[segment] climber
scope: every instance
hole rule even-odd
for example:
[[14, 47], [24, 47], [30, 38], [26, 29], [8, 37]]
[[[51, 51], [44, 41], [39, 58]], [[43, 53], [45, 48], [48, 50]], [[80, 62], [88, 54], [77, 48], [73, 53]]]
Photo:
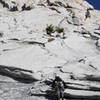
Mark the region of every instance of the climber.
[[56, 99], [59, 100], [60, 100], [60, 98], [63, 100], [64, 100], [64, 81], [58, 76], [56, 76], [54, 81], [53, 82], [52, 86], [55, 90], [56, 94]]

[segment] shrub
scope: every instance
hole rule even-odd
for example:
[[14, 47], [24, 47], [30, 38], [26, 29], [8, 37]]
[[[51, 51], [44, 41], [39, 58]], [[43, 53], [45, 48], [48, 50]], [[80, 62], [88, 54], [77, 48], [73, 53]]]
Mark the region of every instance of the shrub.
[[13, 11], [18, 11], [18, 10], [17, 6], [12, 6], [14, 7], [10, 8], [10, 11], [15, 12]]
[[50, 34], [56, 32], [54, 30], [54, 26], [52, 24], [48, 26], [47, 25], [46, 32], [48, 35], [52, 35]]
[[56, 27], [56, 30], [55, 31], [59, 33], [63, 33], [64, 32], [64, 28]]

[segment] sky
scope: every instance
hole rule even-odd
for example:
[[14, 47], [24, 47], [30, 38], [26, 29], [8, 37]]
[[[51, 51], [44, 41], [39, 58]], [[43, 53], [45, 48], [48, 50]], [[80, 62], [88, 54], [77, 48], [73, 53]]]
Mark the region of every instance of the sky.
[[100, 10], [100, 0], [87, 0], [89, 3], [93, 5], [95, 9]]

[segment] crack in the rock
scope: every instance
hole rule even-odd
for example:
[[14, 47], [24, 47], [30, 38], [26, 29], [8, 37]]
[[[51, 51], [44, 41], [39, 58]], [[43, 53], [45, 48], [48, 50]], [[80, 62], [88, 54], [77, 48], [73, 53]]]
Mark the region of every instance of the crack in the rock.
[[58, 13], [62, 13], [60, 11], [53, 7], [49, 7], [49, 9], [56, 11]]
[[28, 44], [31, 45], [38, 45], [44, 47], [45, 47], [45, 43], [33, 41], [23, 41], [22, 43]]
[[89, 66], [95, 70], [96, 70], [98, 69], [93, 66], [94, 65], [89, 64]]

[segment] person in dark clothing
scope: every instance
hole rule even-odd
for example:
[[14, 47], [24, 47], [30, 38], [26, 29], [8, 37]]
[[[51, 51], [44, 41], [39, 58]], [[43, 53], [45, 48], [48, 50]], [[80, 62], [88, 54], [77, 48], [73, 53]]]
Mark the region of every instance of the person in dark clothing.
[[57, 100], [61, 100], [59, 99], [62, 98], [62, 100], [64, 100], [64, 81], [58, 76], [56, 76], [54, 81], [53, 82], [52, 86], [55, 90], [57, 98], [56, 96], [56, 98]]
[[54, 78], [52, 85], [53, 89], [55, 86], [55, 82], [62, 82], [65, 88], [65, 83], [59, 76], [55, 76], [55, 80]]

